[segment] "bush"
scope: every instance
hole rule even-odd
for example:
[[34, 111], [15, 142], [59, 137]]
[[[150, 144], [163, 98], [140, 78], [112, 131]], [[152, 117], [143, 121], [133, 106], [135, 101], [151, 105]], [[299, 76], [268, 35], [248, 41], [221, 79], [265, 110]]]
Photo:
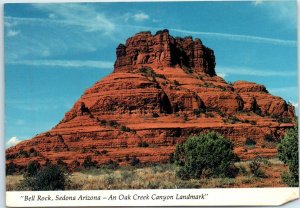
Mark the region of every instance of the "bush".
[[135, 156], [131, 159], [130, 164], [131, 166], [135, 166], [139, 164], [140, 162], [140, 160]]
[[25, 176], [24, 180], [21, 181], [19, 189], [23, 190], [37, 191], [42, 190], [64, 190], [69, 183], [69, 177], [66, 173], [60, 166], [54, 165], [49, 165], [40, 170], [33, 176]]
[[9, 162], [11, 163], [6, 164], [6, 175], [13, 175], [16, 171], [16, 166], [13, 162]]
[[173, 81], [173, 82], [175, 86], [179, 86], [181, 84], [176, 80]]
[[131, 130], [131, 129], [125, 126], [121, 126], [121, 131], [128, 132], [132, 131]]
[[201, 112], [199, 109], [194, 109], [193, 112], [194, 115], [198, 117], [199, 117], [199, 116]]
[[86, 157], [82, 164], [83, 167], [87, 169], [92, 167], [96, 167], [97, 163], [96, 161], [92, 161], [91, 157], [89, 156], [87, 157]]
[[109, 169], [113, 169], [113, 170], [118, 168], [119, 164], [117, 162], [110, 159], [110, 160], [107, 161], [104, 165], [105, 168]]
[[294, 127], [294, 128], [287, 130], [286, 134], [278, 146], [278, 153], [279, 159], [289, 166], [289, 173], [285, 174], [285, 177], [282, 177], [283, 181], [288, 185], [293, 187], [298, 186], [299, 182], [299, 171], [298, 173], [299, 167], [298, 146], [298, 126], [297, 121]]
[[266, 135], [264, 138], [265, 141], [270, 142], [274, 142], [275, 140], [272, 135]]
[[260, 162], [261, 162], [260, 158], [255, 158], [254, 160], [250, 162], [249, 166], [251, 171], [255, 177], [265, 178], [266, 176], [262, 169], [260, 168], [261, 164]]
[[153, 118], [155, 118], [159, 117], [159, 114], [155, 112], [153, 112], [152, 115]]
[[106, 125], [107, 123], [107, 121], [105, 120], [100, 120], [100, 125]]
[[150, 145], [148, 143], [144, 141], [140, 141], [138, 144], [138, 147], [147, 147]]
[[118, 123], [115, 121], [112, 120], [108, 122], [109, 126], [113, 127], [117, 126]]
[[30, 176], [35, 176], [41, 167], [38, 161], [34, 160], [34, 161], [29, 162], [27, 166], [26, 173], [27, 176], [32, 177]]
[[256, 141], [252, 139], [248, 138], [247, 138], [245, 142], [245, 145], [248, 146], [255, 146], [256, 145]]
[[237, 160], [237, 156], [233, 153], [233, 147], [232, 143], [221, 135], [214, 132], [210, 132], [206, 134], [203, 133], [198, 136], [189, 138], [183, 143], [176, 146], [175, 154], [174, 156], [175, 162], [179, 167], [177, 174], [181, 179], [199, 178], [204, 176], [205, 177], [234, 177], [237, 172], [235, 166], [234, 168], [233, 162]]

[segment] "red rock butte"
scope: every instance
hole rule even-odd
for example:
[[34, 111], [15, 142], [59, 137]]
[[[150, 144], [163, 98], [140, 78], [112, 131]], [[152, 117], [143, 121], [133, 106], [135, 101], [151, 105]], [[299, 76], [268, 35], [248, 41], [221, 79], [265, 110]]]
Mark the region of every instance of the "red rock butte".
[[125, 44], [120, 44], [116, 50], [117, 58], [114, 65], [114, 70], [111, 74], [97, 82], [85, 92], [57, 125], [49, 130], [6, 150], [7, 163], [13, 162], [22, 170], [29, 161], [36, 160], [43, 164], [49, 159], [53, 164], [59, 160], [67, 163], [70, 169], [80, 167], [87, 156], [100, 165], [111, 160], [123, 165], [129, 164], [133, 160], [138, 158], [141, 163], [166, 162], [178, 143], [202, 132], [215, 131], [220, 133], [233, 142], [235, 151], [241, 159], [248, 159], [256, 156], [271, 157], [276, 155], [276, 144], [283, 136], [286, 129], [294, 126], [294, 107], [279, 97], [271, 95], [263, 85], [245, 81], [239, 81], [229, 84], [215, 73], [215, 56], [213, 50], [203, 45], [200, 39], [190, 37], [180, 38], [175, 38], [170, 35], [168, 30], [162, 30], [153, 35], [149, 32], [141, 32], [128, 39]]

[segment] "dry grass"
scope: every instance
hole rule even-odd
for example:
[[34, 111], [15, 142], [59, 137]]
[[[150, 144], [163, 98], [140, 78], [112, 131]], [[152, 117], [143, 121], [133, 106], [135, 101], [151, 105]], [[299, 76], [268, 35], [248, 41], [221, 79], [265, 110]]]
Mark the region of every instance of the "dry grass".
[[[280, 174], [288, 168], [285, 165], [277, 159], [271, 159], [267, 160], [265, 159], [261, 161], [261, 169], [265, 172], [266, 178], [255, 177], [249, 168], [250, 161], [244, 161], [235, 164], [239, 171], [237, 178], [221, 178], [199, 179], [182, 180], [176, 176], [176, 166], [169, 164], [163, 164], [155, 166], [138, 168], [134, 167], [120, 167], [116, 170], [104, 169], [105, 168], [88, 170], [73, 173], [70, 177], [71, 185], [66, 189], [73, 190], [97, 190], [132, 189], [159, 189], [194, 188], [215, 188], [238, 187], [276, 187], [287, 186], [281, 182]], [[6, 177], [7, 190], [16, 190], [18, 184], [23, 177], [19, 175]]]
[[11, 176], [6, 176], [6, 190], [9, 191], [17, 190], [17, 188], [20, 182], [23, 178], [23, 176], [21, 175], [15, 175]]

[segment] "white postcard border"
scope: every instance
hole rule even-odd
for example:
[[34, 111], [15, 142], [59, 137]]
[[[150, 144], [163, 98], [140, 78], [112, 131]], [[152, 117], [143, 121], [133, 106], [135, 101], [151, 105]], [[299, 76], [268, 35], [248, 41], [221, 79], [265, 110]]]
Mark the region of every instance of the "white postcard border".
[[20, 192], [16, 191], [6, 191], [6, 205], [10, 207], [51, 207], [94, 206], [229, 206], [253, 206], [257, 205], [264, 206], [277, 206], [299, 198], [299, 188], [292, 188], [285, 187], [281, 188], [247, 188], [195, 189], [175, 189], [141, 190], [110, 190], [80, 191], [24, 191]]

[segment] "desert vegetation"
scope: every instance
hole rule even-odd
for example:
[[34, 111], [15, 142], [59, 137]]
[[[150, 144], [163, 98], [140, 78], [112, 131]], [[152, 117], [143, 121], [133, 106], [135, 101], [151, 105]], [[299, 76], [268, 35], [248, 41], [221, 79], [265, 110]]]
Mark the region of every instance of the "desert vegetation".
[[299, 165], [298, 144], [298, 123], [296, 123], [294, 127], [295, 128], [290, 129], [287, 131], [285, 136], [281, 141], [278, 147], [278, 153], [279, 159], [283, 161], [284, 163], [288, 165], [289, 169], [287, 172], [283, 172], [282, 174], [282, 178], [284, 182], [290, 186], [294, 187], [298, 187], [299, 185]]
[[[98, 190], [121, 189], [161, 189], [206, 188], [217, 188], [240, 187], [282, 187], [287, 185], [281, 181], [281, 174], [282, 170], [288, 170], [281, 160], [275, 159], [262, 159], [258, 161], [259, 165], [259, 170], [263, 173], [263, 177], [259, 174], [252, 172], [258, 169], [253, 168], [251, 164], [254, 161], [242, 161], [234, 163], [238, 171], [236, 177], [212, 177], [208, 178], [204, 177], [198, 178], [182, 179], [175, 173], [180, 169], [174, 164], [154, 164], [147, 166], [136, 165], [134, 166], [119, 166], [115, 168], [106, 167], [104, 166], [100, 168], [92, 167], [88, 169], [74, 172], [68, 175], [68, 183], [64, 183], [64, 190]], [[27, 176], [19, 175], [10, 175], [6, 177], [7, 190], [27, 190], [29, 189], [21, 185], [26, 177]]]
[[[298, 140], [297, 127], [287, 131], [286, 136], [282, 140], [278, 147], [278, 158], [263, 158], [258, 156], [251, 160], [245, 161], [240, 161], [233, 151], [233, 144], [227, 139], [218, 133], [212, 132], [191, 137], [184, 142], [177, 145], [174, 153], [170, 155], [170, 159], [168, 163], [162, 164], [143, 164], [138, 157], [126, 157], [127, 166], [119, 166], [117, 161], [109, 160], [106, 164], [99, 165], [89, 157], [85, 158], [82, 164], [74, 164], [77, 168], [72, 172], [68, 172], [66, 164], [60, 159], [55, 166], [48, 161], [43, 167], [36, 161], [29, 162], [22, 175], [16, 173], [17, 167], [12, 163], [7, 164], [6, 177], [7, 190], [90, 190], [113, 189], [162, 189], [185, 188], [211, 188], [234, 187], [267, 187], [298, 186]], [[147, 142], [140, 141], [140, 147], [147, 147]], [[255, 145], [248, 141], [249, 145]]]

